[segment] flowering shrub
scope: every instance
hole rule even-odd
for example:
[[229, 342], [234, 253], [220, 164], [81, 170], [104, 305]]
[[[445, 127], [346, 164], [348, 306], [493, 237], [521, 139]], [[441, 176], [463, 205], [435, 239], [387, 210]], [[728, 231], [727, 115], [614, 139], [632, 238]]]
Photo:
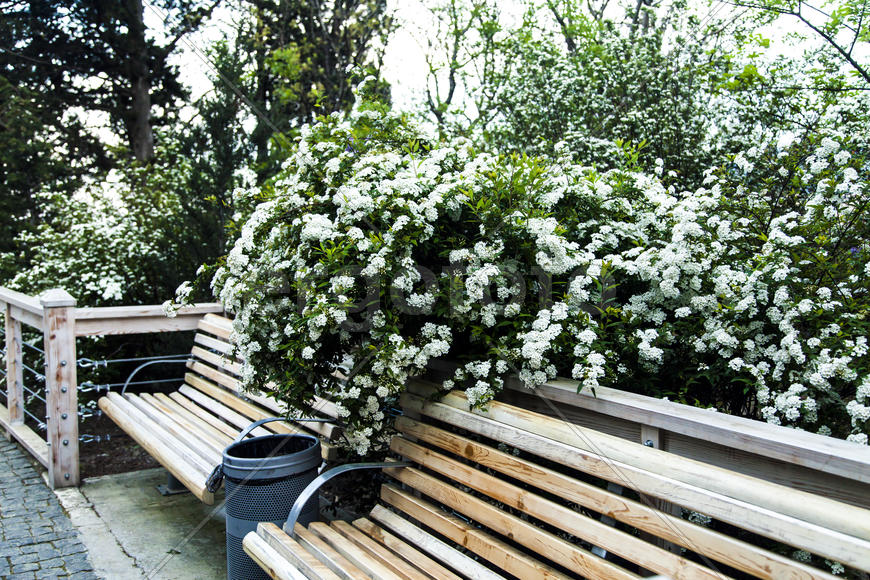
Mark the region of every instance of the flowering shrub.
[[[72, 196], [62, 192], [46, 191], [40, 194], [40, 205], [43, 209], [38, 227], [20, 236], [21, 245], [29, 249], [28, 267], [19, 270], [7, 285], [34, 294], [51, 287], [64, 287], [84, 306], [161, 302], [166, 291], [191, 274], [195, 266], [186, 257], [190, 251], [189, 244], [195, 243], [188, 234], [183, 205], [178, 193], [186, 187], [190, 168], [182, 156], [174, 156], [164, 162], [146, 166], [132, 162], [121, 163], [119, 168], [86, 181]], [[5, 255], [1, 259], [11, 260], [13, 256]]]
[[[481, 152], [462, 139], [440, 144], [382, 106], [363, 103], [346, 120], [336, 114], [304, 129], [296, 149], [270, 187], [253, 193], [267, 199], [255, 207], [212, 285], [236, 317], [234, 324], [247, 384], [263, 389], [304, 413], [316, 393], [333, 397], [346, 421], [351, 445], [361, 455], [384, 436], [388, 409], [411, 375], [423, 373], [433, 357], [457, 357], [462, 363], [443, 388], [464, 387], [474, 405], [484, 405], [501, 388], [504, 375], [515, 372], [529, 388], [562, 374], [578, 378], [582, 389], [609, 385], [762, 417], [769, 421], [840, 434], [866, 443], [870, 413], [870, 358], [866, 339], [870, 250], [867, 245], [867, 159], [848, 153], [849, 140], [833, 135], [818, 143], [794, 145], [792, 151], [753, 149], [719, 172], [710, 172], [703, 188], [685, 193], [662, 183], [663, 164], [652, 174], [620, 170], [601, 173], [573, 164], [564, 147], [553, 162]], [[759, 175], [752, 163], [772, 154], [773, 175]]]
[[[753, 148], [734, 159], [733, 167], [707, 179], [708, 188], [676, 196], [642, 180], [635, 185], [654, 195], [651, 226], [636, 249], [609, 257], [616, 277], [621, 273], [645, 284], [623, 300], [622, 319], [632, 329], [622, 328], [608, 339], [629, 349], [613, 348], [625, 361], [636, 347], [637, 359], [654, 380], [684, 381], [685, 396], [741, 414], [759, 415], [769, 422], [809, 428], [829, 435], [833, 430], [856, 441], [867, 443], [870, 363], [867, 340], [868, 283], [870, 279], [867, 160], [848, 153], [849, 139], [832, 135], [792, 146], [790, 150]], [[632, 222], [635, 226], [651, 218], [636, 214]]]

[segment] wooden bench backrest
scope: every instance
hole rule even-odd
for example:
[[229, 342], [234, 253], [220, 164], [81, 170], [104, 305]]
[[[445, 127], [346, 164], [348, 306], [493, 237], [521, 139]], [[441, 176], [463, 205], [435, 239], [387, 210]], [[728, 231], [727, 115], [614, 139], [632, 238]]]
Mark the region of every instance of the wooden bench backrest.
[[[183, 395], [222, 419], [224, 424], [213, 420], [213, 416], [191, 407], [202, 419], [212, 422], [216, 428], [229, 433], [236, 427], [235, 433], [247, 426], [254, 420], [286, 414], [286, 407], [275, 400], [262, 394], [243, 390], [241, 381], [242, 361], [233, 356], [233, 345], [231, 341], [232, 322], [229, 318], [207, 313], [198, 324], [184, 385], [179, 390]], [[292, 424], [271, 422], [253, 431], [252, 435], [264, 435], [270, 432], [283, 433], [303, 432], [317, 435], [322, 438], [326, 458], [333, 459], [338, 449], [328, 443], [340, 435], [340, 428], [332, 423], [301, 422]], [[317, 416], [333, 420], [338, 417], [334, 405], [325, 399], [317, 398], [316, 404]]]
[[[672, 578], [725, 578], [743, 574], [765, 578], [835, 578], [824, 569], [824, 558], [863, 571], [870, 570], [870, 511], [678, 456], [502, 403], [492, 403], [486, 412], [471, 411], [463, 394], [454, 391], [436, 403], [416, 394], [426, 391], [413, 386], [401, 399], [405, 416], [398, 419], [391, 450], [419, 466], [388, 471], [401, 485], [386, 484], [382, 489], [383, 501], [498, 567], [519, 577], [548, 577], [635, 578], [653, 572]], [[818, 555], [810, 564], [789, 557], [798, 549]], [[692, 511], [712, 519], [706, 526], [693, 523], [685, 516]], [[434, 504], [446, 506], [454, 513], [448, 513]]]

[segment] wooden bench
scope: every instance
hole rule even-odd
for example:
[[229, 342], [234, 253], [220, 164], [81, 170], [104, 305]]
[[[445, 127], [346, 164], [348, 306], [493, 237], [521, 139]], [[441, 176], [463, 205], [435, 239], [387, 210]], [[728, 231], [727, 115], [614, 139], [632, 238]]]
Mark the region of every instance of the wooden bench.
[[[417, 383], [402, 398], [403, 417], [398, 418], [390, 450], [413, 466], [384, 469], [393, 480], [381, 487], [381, 502], [367, 516], [351, 522], [313, 523], [306, 527], [284, 528], [262, 523], [244, 538], [244, 550], [273, 578], [561, 578], [630, 579], [657, 574], [667, 578], [816, 578], [833, 580], [824, 558], [864, 572], [870, 570], [870, 511], [864, 509], [672, 454], [500, 402], [493, 402], [486, 412], [471, 411], [463, 393], [453, 392], [433, 403]], [[811, 564], [791, 558], [798, 549], [816, 555]]]
[[[268, 417], [285, 415], [285, 409], [274, 400], [259, 394], [242, 392], [240, 380], [241, 361], [231, 358], [231, 320], [217, 315], [207, 314], [199, 321], [183, 385], [171, 394], [151, 394], [111, 393], [99, 399], [99, 407], [203, 503], [212, 504], [215, 496], [206, 488], [206, 481], [215, 466], [221, 464], [223, 449], [230, 444], [242, 429], [254, 421]], [[252, 431], [251, 436], [273, 433], [312, 433], [321, 437], [322, 453], [325, 460], [335, 460], [337, 447], [332, 443], [341, 431], [334, 423], [288, 423], [271, 422]], [[320, 417], [336, 419], [335, 407], [327, 401], [318, 398], [317, 406]]]

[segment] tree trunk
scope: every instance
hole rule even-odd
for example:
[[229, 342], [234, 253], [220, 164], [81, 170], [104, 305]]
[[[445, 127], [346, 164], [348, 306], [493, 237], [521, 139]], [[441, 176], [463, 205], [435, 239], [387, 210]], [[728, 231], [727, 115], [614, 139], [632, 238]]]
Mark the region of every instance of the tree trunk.
[[131, 127], [131, 146], [135, 157], [138, 161], [147, 162], [154, 158], [154, 140], [150, 117], [151, 104], [150, 93], [150, 84], [147, 77], [133, 78], [133, 95]]
[[149, 75], [148, 56], [148, 49], [145, 37], [145, 30], [142, 0], [127, 0], [127, 7], [130, 15], [129, 28], [130, 49], [129, 56], [130, 60], [129, 77], [131, 96], [132, 100], [127, 122], [130, 146], [136, 159], [141, 162], [148, 162], [154, 158], [154, 143], [153, 130], [151, 124], [151, 87]]

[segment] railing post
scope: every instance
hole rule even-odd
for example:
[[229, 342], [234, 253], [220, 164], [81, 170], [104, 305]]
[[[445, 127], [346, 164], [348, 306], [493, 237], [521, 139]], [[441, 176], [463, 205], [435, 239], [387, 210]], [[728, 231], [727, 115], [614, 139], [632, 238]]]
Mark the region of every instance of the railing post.
[[[23, 405], [23, 380], [22, 339], [21, 322], [13, 318], [11, 306], [7, 304], [5, 310], [5, 331], [7, 403], [9, 413], [10, 425], [22, 424], [24, 420]], [[11, 433], [7, 428], [6, 438], [11, 440]]]
[[46, 419], [49, 450], [49, 480], [53, 488], [79, 485], [79, 442], [76, 361], [75, 308], [76, 300], [63, 289], [53, 289], [44, 293], [40, 299], [44, 312], [43, 328], [45, 345], [47, 415]]

